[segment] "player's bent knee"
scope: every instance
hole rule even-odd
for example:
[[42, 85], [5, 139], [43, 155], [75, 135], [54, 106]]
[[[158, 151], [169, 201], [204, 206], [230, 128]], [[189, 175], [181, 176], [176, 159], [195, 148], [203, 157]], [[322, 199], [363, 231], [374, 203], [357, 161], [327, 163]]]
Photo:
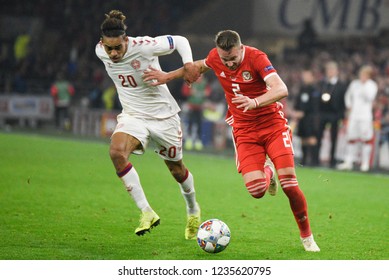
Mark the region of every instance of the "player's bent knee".
[[265, 194], [267, 189], [266, 183], [266, 179], [262, 178], [260, 179], [258, 179], [250, 181], [246, 183], [246, 187], [251, 196], [257, 199], [258, 199], [262, 198]]
[[123, 158], [125, 159], [127, 158], [125, 154], [125, 152], [120, 149], [118, 149], [115, 147], [110, 147], [109, 154], [110, 154], [110, 158], [114, 161], [114, 160], [123, 159]]

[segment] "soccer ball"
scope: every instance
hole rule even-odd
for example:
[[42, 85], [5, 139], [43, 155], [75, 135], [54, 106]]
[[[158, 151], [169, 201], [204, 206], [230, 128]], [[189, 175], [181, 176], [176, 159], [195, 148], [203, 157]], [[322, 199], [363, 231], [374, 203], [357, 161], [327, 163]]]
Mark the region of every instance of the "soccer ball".
[[197, 235], [197, 241], [200, 248], [209, 253], [218, 253], [224, 250], [228, 245], [230, 241], [230, 231], [227, 225], [222, 221], [218, 219], [210, 219], [200, 224]]

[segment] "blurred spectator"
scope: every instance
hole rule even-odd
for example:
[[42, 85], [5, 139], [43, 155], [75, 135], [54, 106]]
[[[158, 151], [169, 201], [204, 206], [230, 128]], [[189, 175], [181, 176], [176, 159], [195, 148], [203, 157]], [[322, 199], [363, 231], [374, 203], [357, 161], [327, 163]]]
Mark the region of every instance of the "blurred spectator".
[[382, 113], [381, 127], [381, 131], [378, 150], [379, 153], [378, 158], [378, 164], [380, 168], [382, 168], [389, 169], [389, 108], [387, 104], [386, 105]]
[[314, 49], [317, 45], [317, 35], [315, 30], [313, 26], [312, 20], [309, 18], [310, 19], [305, 19], [303, 24], [303, 28], [298, 36], [298, 48], [299, 52], [308, 54], [312, 54], [312, 53]]
[[227, 104], [226, 104], [224, 95], [224, 91], [220, 84], [218, 80], [214, 77], [209, 83], [210, 89], [211, 94], [208, 96], [207, 101], [204, 107], [203, 115], [205, 119], [213, 122], [222, 121], [223, 121], [224, 124], [224, 119], [227, 108]]
[[19, 66], [19, 67], [16, 71], [13, 76], [12, 91], [16, 92], [17, 93], [26, 93], [28, 89], [26, 78], [26, 68], [24, 62], [23, 64]]
[[102, 97], [105, 109], [110, 111], [113, 110], [119, 110], [122, 108], [118, 99], [118, 95], [116, 89], [114, 85], [109, 85], [103, 92]]
[[101, 85], [96, 85], [96, 86], [90, 93], [88, 97], [88, 103], [90, 108], [95, 109], [99, 109], [104, 108], [103, 97], [103, 91], [101, 87]]
[[29, 34], [21, 34], [17, 36], [17, 37], [14, 44], [14, 53], [15, 61], [18, 62], [26, 58], [29, 52], [29, 45], [31, 38]]
[[372, 142], [374, 134], [373, 119], [373, 103], [376, 97], [378, 88], [376, 82], [371, 79], [372, 77], [373, 70], [371, 66], [362, 66], [359, 72], [359, 78], [352, 81], [347, 90], [345, 97], [345, 102], [347, 110], [348, 119], [347, 126], [347, 139], [348, 141], [345, 160], [342, 164], [338, 165], [338, 169], [343, 170], [350, 170], [353, 168], [353, 164], [357, 161], [359, 153], [359, 143], [361, 143], [361, 162], [360, 171], [367, 172], [370, 168], [370, 162], [372, 147]]
[[193, 149], [193, 147], [197, 150], [203, 150], [202, 136], [203, 114], [204, 107], [208, 97], [210, 96], [211, 90], [210, 86], [207, 79], [204, 75], [201, 75], [199, 79], [189, 87], [186, 83], [184, 83], [181, 90], [182, 94], [186, 99], [186, 104], [188, 108], [187, 117], [188, 122], [187, 131], [187, 135], [185, 138], [185, 149], [189, 150]]
[[95, 86], [94, 87], [90, 92], [88, 98], [88, 103], [90, 108], [99, 109], [104, 108], [103, 95], [103, 89], [104, 75], [103, 71], [99, 68], [94, 71], [93, 78]]
[[339, 122], [344, 118], [345, 106], [344, 96], [347, 89], [347, 84], [340, 80], [338, 65], [335, 61], [326, 62], [325, 69], [325, 77], [319, 84], [320, 97], [319, 108], [319, 124], [317, 136], [317, 147], [314, 162], [321, 164], [319, 158], [323, 135], [325, 130], [328, 125], [330, 126], [330, 140], [331, 144], [330, 153], [330, 167], [335, 167], [337, 162], [335, 155], [335, 151], [337, 143]]
[[55, 109], [55, 117], [56, 127], [61, 130], [69, 130], [70, 128], [69, 107], [71, 103], [71, 97], [75, 95], [75, 90], [72, 84], [67, 80], [66, 80], [64, 72], [59, 72], [57, 75], [56, 81], [53, 83], [50, 89], [51, 96], [53, 97]]
[[294, 116], [297, 121], [297, 134], [301, 139], [302, 156], [301, 165], [314, 166], [318, 165], [318, 161], [315, 161], [314, 155], [317, 154], [317, 148], [318, 122], [319, 121], [317, 113], [320, 100], [320, 93], [316, 86], [314, 74], [311, 70], [303, 70], [301, 74], [302, 84], [294, 106], [295, 111]]
[[[382, 144], [385, 142], [389, 142], [389, 107], [385, 107], [383, 111], [382, 118], [381, 127], [381, 131], [380, 144]], [[389, 157], [389, 155], [386, 156]]]

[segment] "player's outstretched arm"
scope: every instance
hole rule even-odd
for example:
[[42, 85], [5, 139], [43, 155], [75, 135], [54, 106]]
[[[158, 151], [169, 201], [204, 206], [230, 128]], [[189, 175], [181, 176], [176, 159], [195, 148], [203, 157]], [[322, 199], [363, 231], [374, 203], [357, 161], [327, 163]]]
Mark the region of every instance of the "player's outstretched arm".
[[198, 70], [194, 67], [191, 48], [189, 42], [186, 37], [175, 35], [171, 37], [173, 37], [175, 42], [175, 46], [177, 51], [180, 55], [182, 58], [184, 69], [183, 75], [184, 79], [187, 83], [193, 83], [199, 78], [200, 74]]
[[[186, 82], [190, 84], [196, 81], [201, 73], [206, 72], [209, 68], [202, 67], [203, 63], [202, 59], [191, 63], [187, 63], [182, 67], [178, 69], [168, 72], [161, 71], [154, 68], [150, 67], [145, 71], [144, 70], [143, 80], [153, 86], [164, 84], [172, 80], [180, 78], [184, 78]], [[190, 74], [186, 76], [186, 73], [192, 73]]]
[[152, 67], [149, 67], [148, 69], [144, 71], [143, 78], [144, 82], [148, 82], [151, 86], [156, 86], [168, 83], [170, 81], [178, 78], [182, 78], [184, 75], [184, 67], [168, 72], [166, 72], [156, 69]]

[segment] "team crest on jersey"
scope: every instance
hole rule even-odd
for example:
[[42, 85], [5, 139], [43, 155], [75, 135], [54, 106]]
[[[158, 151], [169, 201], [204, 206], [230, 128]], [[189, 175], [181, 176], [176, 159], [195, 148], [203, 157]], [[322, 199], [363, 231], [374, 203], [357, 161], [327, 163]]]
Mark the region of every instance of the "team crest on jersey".
[[139, 61], [135, 59], [130, 62], [132, 67], [136, 70], [137, 70], [139, 69], [141, 65], [140, 61]]
[[252, 76], [250, 72], [248, 71], [244, 71], [242, 72], [242, 76], [245, 82], [246, 81], [252, 80]]

